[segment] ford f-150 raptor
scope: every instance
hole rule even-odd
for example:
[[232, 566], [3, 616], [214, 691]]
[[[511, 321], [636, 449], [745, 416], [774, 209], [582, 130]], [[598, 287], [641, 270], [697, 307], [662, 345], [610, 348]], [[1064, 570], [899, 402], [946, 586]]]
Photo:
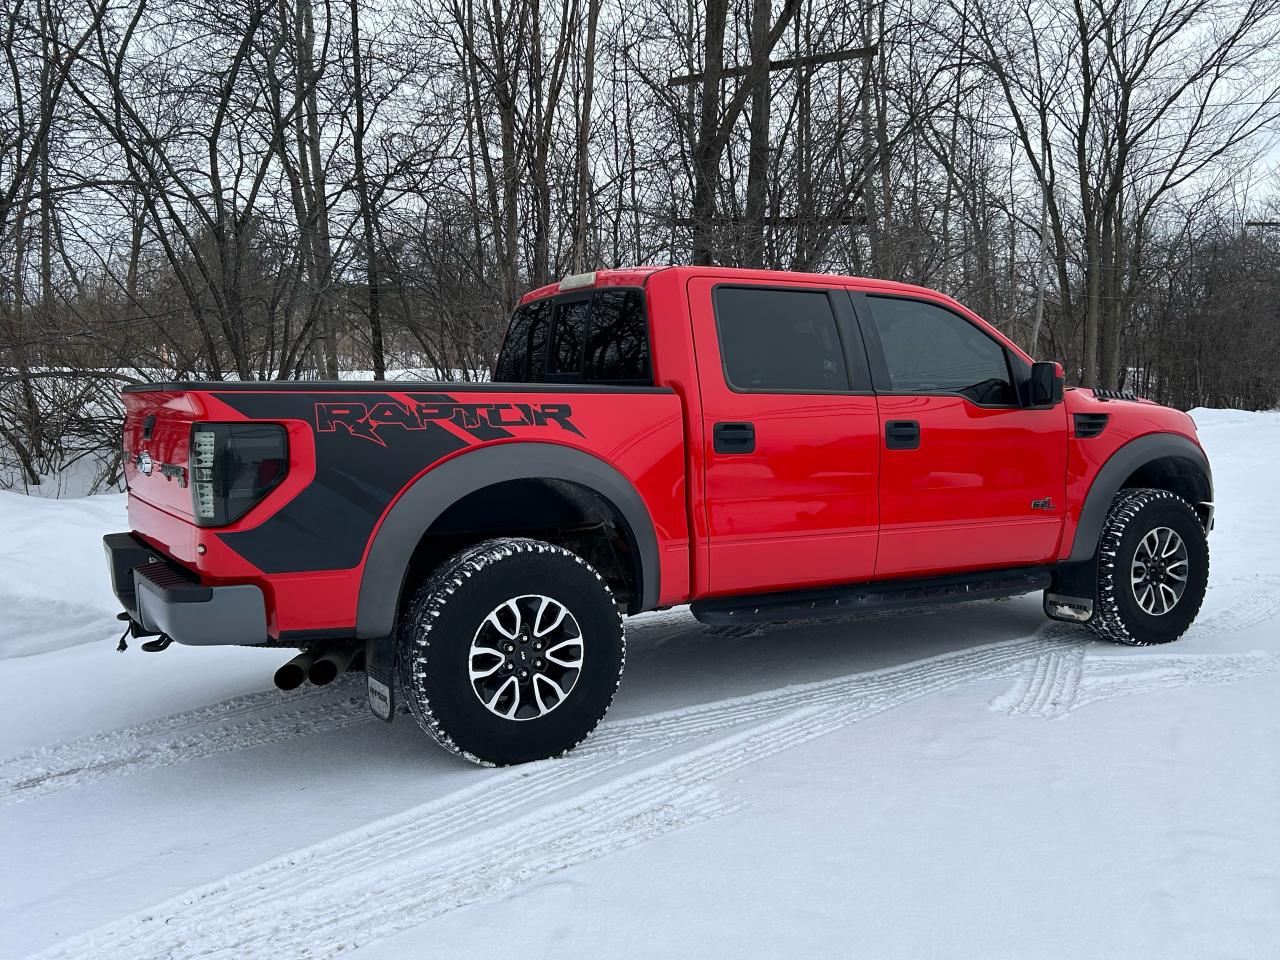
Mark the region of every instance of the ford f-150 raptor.
[[198, 382], [127, 387], [124, 438], [130, 531], [105, 537], [109, 568], [129, 632], [153, 650], [177, 643], [268, 645], [302, 651], [276, 674], [282, 688], [364, 668], [372, 711], [390, 721], [400, 699], [440, 745], [479, 762], [509, 764], [562, 754], [592, 732], [613, 698], [624, 664], [624, 616], [687, 602], [698, 619], [717, 624], [832, 617], [1042, 591], [1047, 616], [1086, 625], [1106, 640], [1139, 645], [1171, 642], [1189, 628], [1206, 589], [1213, 496], [1209, 466], [1189, 415], [1129, 395], [1064, 386], [1061, 365], [1036, 361], [956, 301], [927, 289], [879, 280], [718, 268], [665, 267], [576, 275], [526, 295], [513, 316], [490, 383]]

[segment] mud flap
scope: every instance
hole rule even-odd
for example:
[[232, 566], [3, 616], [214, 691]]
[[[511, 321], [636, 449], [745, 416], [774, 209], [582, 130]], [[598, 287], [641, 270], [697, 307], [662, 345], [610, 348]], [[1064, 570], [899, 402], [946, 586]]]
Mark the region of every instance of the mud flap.
[[1092, 599], [1066, 596], [1045, 591], [1043, 598], [1043, 605], [1045, 613], [1051, 619], [1068, 622], [1081, 623], [1087, 623], [1092, 619], [1094, 611], [1094, 603]]
[[380, 718], [389, 723], [393, 721], [395, 710], [395, 646], [393, 637], [367, 639], [365, 654], [368, 698], [371, 711]]
[[1046, 614], [1050, 619], [1078, 623], [1087, 623], [1093, 618], [1097, 579], [1097, 567], [1096, 558], [1084, 562], [1063, 564], [1055, 570], [1052, 585], [1044, 592], [1043, 605]]

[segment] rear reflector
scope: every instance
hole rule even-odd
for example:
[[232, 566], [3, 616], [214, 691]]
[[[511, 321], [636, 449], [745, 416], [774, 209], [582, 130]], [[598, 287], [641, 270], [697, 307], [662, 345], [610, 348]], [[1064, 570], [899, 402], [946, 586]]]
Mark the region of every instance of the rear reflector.
[[190, 465], [192, 477], [191, 485], [195, 520], [201, 526], [220, 526], [235, 522], [246, 513], [283, 479], [288, 469], [287, 435], [283, 427], [276, 424], [244, 423], [196, 423], [192, 428]]

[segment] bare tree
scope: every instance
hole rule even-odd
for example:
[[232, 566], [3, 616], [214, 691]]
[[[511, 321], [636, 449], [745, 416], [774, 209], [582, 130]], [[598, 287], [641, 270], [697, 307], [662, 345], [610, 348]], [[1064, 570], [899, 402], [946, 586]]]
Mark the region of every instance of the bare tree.
[[1280, 133], [1280, 0], [1074, 0], [1065, 6], [1032, 0], [734, 0], [446, 0], [345, 0], [7, 0], [0, 102], [0, 485], [64, 484], [80, 470], [98, 486], [118, 481], [119, 384], [150, 379], [334, 377], [370, 369], [375, 376], [486, 377], [513, 307], [526, 291], [572, 271], [637, 263], [723, 263], [880, 276], [932, 286], [961, 298], [1032, 350], [1063, 359], [1077, 383], [1137, 388], [1167, 402], [1269, 405], [1279, 401], [1275, 280], [1280, 273], [1280, 231], [1243, 225], [1280, 220], [1275, 181], [1249, 178]]

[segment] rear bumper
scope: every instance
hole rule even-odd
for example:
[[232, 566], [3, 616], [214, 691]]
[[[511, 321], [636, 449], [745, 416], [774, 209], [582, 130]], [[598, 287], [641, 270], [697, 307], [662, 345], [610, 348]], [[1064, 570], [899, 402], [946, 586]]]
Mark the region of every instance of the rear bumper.
[[135, 635], [165, 635], [180, 643], [192, 645], [254, 645], [268, 642], [264, 596], [260, 588], [249, 584], [211, 586], [200, 583], [196, 577], [129, 533], [106, 535], [103, 540], [114, 592], [135, 625]]

